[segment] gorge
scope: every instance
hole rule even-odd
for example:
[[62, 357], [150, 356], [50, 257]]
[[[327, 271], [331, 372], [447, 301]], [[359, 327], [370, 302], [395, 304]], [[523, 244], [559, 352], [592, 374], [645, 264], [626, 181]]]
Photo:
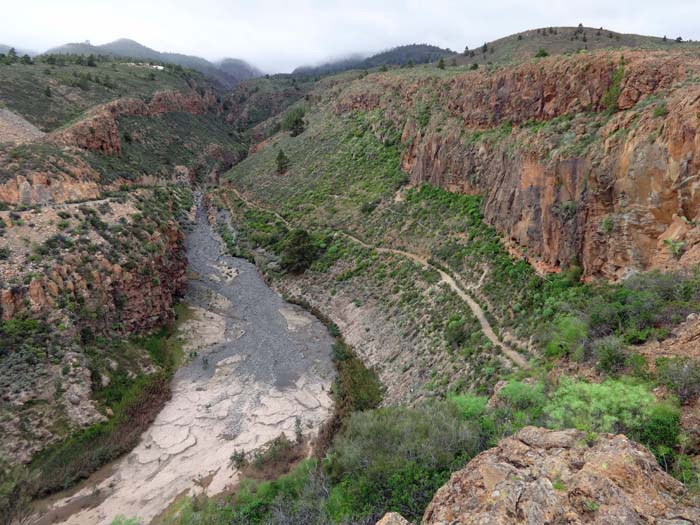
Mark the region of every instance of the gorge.
[[381, 54], [388, 62], [363, 70], [348, 65], [249, 78], [227, 88], [201, 71], [112, 55], [93, 57], [93, 66], [78, 55], [42, 55], [28, 63], [0, 61], [0, 430], [0, 507], [4, 523], [132, 524], [551, 523], [700, 523], [700, 387], [700, 293], [699, 64], [696, 45], [576, 27], [523, 32], [494, 42], [493, 60], [443, 50], [427, 63], [409, 62], [412, 46]]

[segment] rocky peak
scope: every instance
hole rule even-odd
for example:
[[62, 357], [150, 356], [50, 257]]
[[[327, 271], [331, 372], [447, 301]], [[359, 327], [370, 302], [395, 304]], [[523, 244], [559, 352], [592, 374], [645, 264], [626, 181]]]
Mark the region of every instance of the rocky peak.
[[584, 524], [633, 524], [684, 525], [700, 522], [700, 509], [685, 502], [683, 485], [663, 471], [647, 449], [621, 435], [603, 434], [592, 436], [577, 430], [554, 431], [533, 427], [526, 427], [513, 436], [502, 440], [497, 447], [485, 451], [472, 460], [466, 468], [453, 474], [449, 482], [438, 491], [426, 511], [423, 523], [429, 525]]

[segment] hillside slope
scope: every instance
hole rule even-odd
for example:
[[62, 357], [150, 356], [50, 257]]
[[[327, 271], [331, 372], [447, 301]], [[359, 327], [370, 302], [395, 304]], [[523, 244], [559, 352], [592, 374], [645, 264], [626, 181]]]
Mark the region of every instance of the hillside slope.
[[450, 57], [456, 54], [452, 51], [428, 44], [411, 44], [396, 47], [365, 58], [360, 56], [348, 58], [316, 66], [304, 66], [296, 68], [292, 74], [297, 75], [327, 75], [355, 69], [370, 69], [385, 66], [403, 66], [410, 63], [415, 64], [420, 64], [437, 61], [440, 57]]
[[[700, 364], [687, 345], [697, 337], [700, 285], [695, 260], [698, 225], [693, 173], [695, 135], [694, 110], [699, 64], [692, 51], [625, 51], [551, 57], [482, 71], [431, 65], [366, 74], [346, 73], [325, 78], [287, 110], [255, 128], [260, 140], [210, 194], [215, 207], [231, 213], [231, 223], [220, 225], [230, 253], [254, 260], [271, 284], [285, 296], [324, 314], [366, 363], [375, 370], [385, 389], [381, 408], [351, 415], [332, 443], [324, 468], [306, 464], [279, 480], [227, 498], [224, 505], [188, 508], [182, 523], [250, 516], [259, 521], [282, 517], [293, 524], [311, 516], [318, 522], [374, 523], [388, 510], [399, 511], [412, 522], [419, 521], [436, 490], [478, 453], [529, 425], [559, 430], [575, 427], [573, 443], [523, 453], [523, 459], [540, 453], [540, 463], [572, 466], [547, 476], [518, 462], [518, 480], [507, 476], [501, 485], [508, 498], [495, 498], [488, 488], [480, 501], [470, 497], [475, 485], [448, 483], [431, 511], [436, 523], [495, 515], [503, 523], [516, 522], [530, 508], [533, 525], [558, 512], [560, 496], [583, 521], [668, 518], [680, 508], [692, 517], [698, 502], [681, 503], [683, 488], [669, 473], [694, 486], [698, 465], [697, 389], [690, 393], [684, 374], [695, 374]], [[632, 482], [669, 503], [664, 507], [639, 505], [638, 491], [624, 491]], [[500, 462], [468, 475], [476, 483], [499, 483]], [[614, 446], [622, 464], [609, 472], [605, 454]], [[664, 213], [680, 206], [685, 220]], [[659, 482], [650, 488], [641, 477], [652, 476]], [[645, 236], [655, 236], [651, 249]]]
[[47, 50], [44, 54], [107, 55], [124, 58], [130, 58], [154, 61], [167, 64], [173, 64], [198, 71], [227, 87], [231, 87], [241, 80], [261, 75], [258, 70], [240, 59], [225, 59], [216, 65], [200, 57], [176, 53], [160, 52], [145, 46], [133, 40], [127, 39], [119, 39], [115, 41], [100, 45], [93, 45], [89, 43], [70, 43]]
[[[99, 58], [93, 67], [69, 57], [64, 63], [41, 58], [33, 65], [5, 64], [0, 72], [0, 201], [0, 353], [3, 443], [0, 452], [3, 460], [27, 462], [49, 446], [37, 468], [44, 485], [30, 490], [49, 493], [86, 475], [110, 458], [128, 449], [166, 400], [174, 364], [166, 328], [175, 320], [174, 304], [184, 289], [186, 264], [182, 233], [192, 201], [192, 184], [211, 183], [245, 155], [249, 140], [226, 122], [223, 95], [201, 73], [173, 68], [158, 69]], [[87, 461], [76, 459], [85, 452], [67, 437], [85, 432], [98, 437], [97, 454]], [[124, 416], [137, 408], [143, 414], [127, 433]], [[29, 123], [33, 122], [49, 131], [44, 134]], [[150, 340], [141, 338], [163, 328]], [[119, 433], [119, 439], [110, 438], [112, 430]]]
[[550, 55], [572, 54], [582, 51], [593, 51], [623, 48], [657, 50], [661, 49], [674, 50], [696, 48], [696, 43], [677, 42], [678, 35], [670, 35], [662, 37], [620, 33], [609, 29], [578, 26], [579, 27], [548, 27], [529, 30], [511, 35], [467, 49], [457, 59], [457, 64], [510, 64], [528, 60], [543, 52]]

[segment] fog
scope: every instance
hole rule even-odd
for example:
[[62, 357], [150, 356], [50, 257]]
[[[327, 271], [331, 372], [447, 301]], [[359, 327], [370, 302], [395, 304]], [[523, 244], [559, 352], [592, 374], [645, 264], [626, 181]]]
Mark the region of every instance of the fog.
[[280, 1], [228, 0], [169, 1], [103, 0], [25, 0], [18, 2], [5, 0], [0, 11], [0, 43], [38, 51], [69, 42], [91, 41], [95, 45], [126, 37], [158, 50], [198, 55], [211, 60], [227, 57], [243, 58], [266, 72], [288, 72], [298, 65], [315, 64], [354, 53], [370, 53], [409, 43], [428, 43], [460, 50], [522, 30], [540, 27], [584, 24], [624, 32], [696, 39], [696, 21], [700, 16], [700, 2], [688, 0], [650, 1], [629, 0], [547, 1], [504, 0], [480, 1], [435, 0], [358, 0], [350, 1], [318, 0]]

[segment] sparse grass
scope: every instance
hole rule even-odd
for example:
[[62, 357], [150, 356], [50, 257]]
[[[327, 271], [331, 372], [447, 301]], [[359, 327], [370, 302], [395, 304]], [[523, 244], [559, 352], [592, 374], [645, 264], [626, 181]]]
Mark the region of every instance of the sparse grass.
[[[18, 113], [38, 127], [46, 131], [55, 129], [73, 119], [92, 106], [121, 97], [139, 97], [148, 98], [155, 92], [161, 90], [191, 90], [188, 82], [195, 81], [206, 85], [206, 82], [199, 73], [169, 69], [158, 71], [131, 66], [124, 62], [99, 62], [96, 68], [71, 64], [63, 66], [49, 66], [50, 76], [43, 73], [47, 66], [14, 64], [9, 66], [1, 66], [0, 83], [0, 97], [8, 108]], [[51, 98], [45, 95], [47, 86], [51, 89]], [[154, 72], [156, 81], [150, 79], [148, 72]]]

